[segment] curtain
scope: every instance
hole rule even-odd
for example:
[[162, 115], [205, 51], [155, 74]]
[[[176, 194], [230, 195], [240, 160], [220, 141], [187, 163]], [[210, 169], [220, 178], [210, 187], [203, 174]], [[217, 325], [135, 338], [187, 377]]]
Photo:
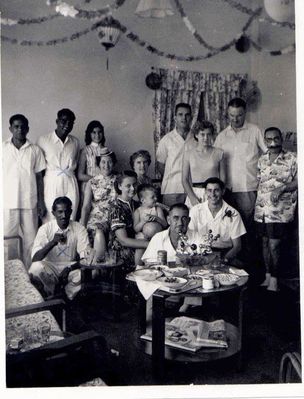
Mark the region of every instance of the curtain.
[[155, 91], [152, 114], [154, 126], [154, 134], [155, 152], [161, 138], [174, 128], [174, 115], [175, 105], [180, 102], [184, 102], [190, 104], [192, 108], [193, 123], [197, 120], [199, 115], [210, 121], [214, 124], [217, 133], [227, 126], [226, 113], [228, 103], [233, 97], [241, 95], [240, 90], [240, 83], [243, 79], [247, 80], [247, 74], [229, 74], [207, 73], [188, 71], [174, 70], [155, 68], [155, 72], [161, 76], [162, 80], [161, 88]]

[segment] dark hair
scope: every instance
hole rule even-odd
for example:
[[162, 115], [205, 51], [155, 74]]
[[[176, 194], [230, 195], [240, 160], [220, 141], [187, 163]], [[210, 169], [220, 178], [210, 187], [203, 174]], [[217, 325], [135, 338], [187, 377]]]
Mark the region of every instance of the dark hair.
[[57, 119], [61, 119], [60, 118], [65, 115], [74, 122], [76, 118], [75, 114], [74, 113], [74, 112], [69, 109], [65, 108], [64, 108], [60, 110], [59, 110], [57, 114]]
[[103, 137], [101, 141], [102, 146], [104, 146], [105, 143], [104, 128], [100, 121], [94, 120], [88, 123], [85, 133], [85, 144], [87, 145], [91, 144], [92, 141], [91, 134], [94, 129], [94, 128], [99, 127], [102, 131]]
[[223, 181], [217, 177], [211, 177], [207, 179], [206, 180], [203, 185], [204, 185], [205, 188], [207, 188], [207, 185], [210, 184], [218, 184], [223, 192], [224, 188], [225, 190], [225, 185]]
[[171, 205], [168, 212], [169, 212], [169, 215], [173, 209], [178, 209], [186, 211], [189, 215], [189, 209], [187, 205], [183, 203], [176, 203], [172, 205]]
[[138, 150], [138, 151], [133, 153], [130, 157], [130, 160], [129, 160], [131, 168], [134, 169], [134, 164], [136, 159], [141, 156], [141, 157], [145, 158], [148, 162], [148, 165], [152, 164], [151, 163], [151, 156], [149, 152], [145, 150]]
[[276, 127], [267, 127], [269, 128], [265, 129], [264, 134], [264, 138], [266, 138], [266, 134], [270, 131], [276, 131], [280, 134], [281, 140], [282, 138], [282, 133], [280, 129]]
[[67, 205], [71, 210], [72, 208], [72, 202], [68, 197], [64, 196], [60, 197], [57, 197], [54, 201], [52, 207], [52, 211], [56, 212], [56, 208], [58, 204], [62, 204]]
[[186, 103], [181, 103], [183, 102], [176, 104], [175, 109], [175, 115], [176, 115], [179, 108], [187, 108], [190, 112], [192, 115], [192, 110], [190, 105]]
[[246, 109], [246, 104], [245, 100], [241, 99], [243, 98], [236, 97], [232, 99], [228, 102], [228, 107], [240, 108], [241, 106], [245, 111]]
[[197, 141], [197, 134], [201, 131], [208, 129], [210, 129], [213, 136], [214, 132], [214, 127], [212, 123], [208, 121], [204, 120], [200, 121], [196, 121], [192, 128], [191, 127], [191, 131], [193, 135], [195, 140]]
[[148, 191], [153, 191], [156, 195], [157, 193], [157, 191], [155, 187], [151, 184], [140, 184], [137, 189], [137, 194], [139, 199], [141, 200], [143, 197], [144, 193]]
[[27, 118], [22, 114], [15, 114], [10, 117], [9, 122], [10, 126], [12, 126], [13, 122], [16, 120], [20, 120], [25, 123], [27, 127], [29, 126], [29, 122]]
[[129, 177], [133, 177], [137, 179], [137, 175], [134, 171], [128, 170], [126, 170], [117, 175], [117, 176], [114, 182], [114, 186], [115, 190], [119, 195], [122, 193], [120, 189], [119, 190], [119, 185], [121, 185], [124, 179]]

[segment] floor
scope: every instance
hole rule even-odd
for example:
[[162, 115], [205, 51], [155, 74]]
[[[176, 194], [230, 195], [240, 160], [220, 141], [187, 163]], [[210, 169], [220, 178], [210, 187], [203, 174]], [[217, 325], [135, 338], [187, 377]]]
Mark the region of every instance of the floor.
[[[300, 312], [298, 299], [290, 288], [283, 287], [279, 293], [272, 293], [261, 287], [251, 287], [248, 291], [244, 312], [244, 332], [245, 336], [244, 359], [244, 366], [242, 372], [236, 369], [234, 358], [203, 364], [183, 363], [179, 364], [167, 362], [165, 380], [162, 384], [174, 385], [183, 384], [264, 384], [278, 383], [280, 360], [283, 354], [290, 351], [299, 351], [300, 345]], [[111, 304], [109, 296], [95, 293], [84, 297], [79, 297], [69, 309], [68, 318], [68, 328], [72, 333], [90, 329], [95, 329], [105, 337], [110, 354], [106, 366], [108, 374], [105, 380], [108, 385], [113, 386], [138, 385], [154, 385], [160, 383], [152, 376], [151, 358], [143, 352], [138, 332], [138, 309], [135, 298], [132, 303], [121, 302], [120, 306], [121, 316], [120, 321], [111, 321]]]

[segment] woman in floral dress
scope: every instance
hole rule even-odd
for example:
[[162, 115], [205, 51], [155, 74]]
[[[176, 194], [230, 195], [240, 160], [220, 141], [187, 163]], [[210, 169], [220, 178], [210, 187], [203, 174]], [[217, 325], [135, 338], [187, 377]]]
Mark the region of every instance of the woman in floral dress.
[[148, 244], [148, 241], [143, 239], [136, 239], [133, 227], [133, 213], [137, 205], [133, 199], [136, 193], [137, 181], [137, 174], [133, 171], [125, 171], [117, 176], [114, 185], [118, 195], [110, 210], [110, 232], [109, 247], [117, 251], [118, 258], [124, 260], [124, 266], [126, 271], [130, 271], [134, 266], [134, 260], [135, 250], [141, 248], [146, 248]]
[[100, 173], [87, 182], [81, 214], [80, 222], [87, 228], [91, 242], [92, 242], [93, 240], [97, 258], [103, 257], [106, 247], [106, 238], [110, 230], [109, 217], [109, 211], [111, 207], [111, 203], [116, 199], [116, 192], [114, 186], [116, 176], [114, 173], [114, 166], [116, 162], [116, 154], [105, 147], [100, 151]]

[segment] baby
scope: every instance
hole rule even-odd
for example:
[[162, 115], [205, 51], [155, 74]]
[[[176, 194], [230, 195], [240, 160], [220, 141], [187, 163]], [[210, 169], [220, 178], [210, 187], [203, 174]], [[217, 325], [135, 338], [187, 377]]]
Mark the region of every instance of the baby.
[[156, 233], [161, 231], [168, 226], [162, 209], [157, 202], [157, 194], [156, 190], [154, 186], [149, 184], [143, 184], [138, 187], [138, 195], [141, 205], [140, 207], [136, 209], [133, 215], [133, 226], [136, 233], [136, 238], [151, 239]]

